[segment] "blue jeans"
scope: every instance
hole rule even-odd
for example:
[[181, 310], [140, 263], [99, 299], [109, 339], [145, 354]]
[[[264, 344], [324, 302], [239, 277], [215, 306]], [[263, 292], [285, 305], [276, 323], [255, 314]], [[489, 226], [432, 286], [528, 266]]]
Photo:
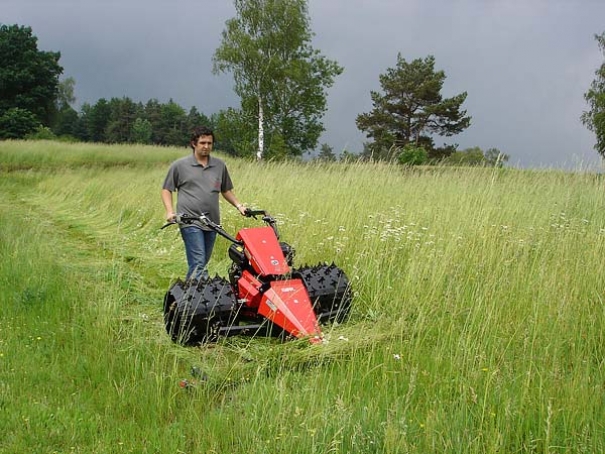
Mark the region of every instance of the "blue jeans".
[[198, 280], [202, 278], [208, 278], [207, 264], [210, 259], [216, 239], [216, 232], [212, 231], [206, 231], [194, 226], [190, 226], [179, 229], [184, 242], [188, 266], [188, 270], [186, 279], [192, 278]]

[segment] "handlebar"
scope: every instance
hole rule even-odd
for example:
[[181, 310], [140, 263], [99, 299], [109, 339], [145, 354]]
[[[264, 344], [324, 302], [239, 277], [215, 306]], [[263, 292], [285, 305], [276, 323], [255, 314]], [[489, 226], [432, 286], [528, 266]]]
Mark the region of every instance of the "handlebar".
[[[215, 223], [207, 217], [207, 213], [202, 213], [201, 215], [177, 214], [175, 220], [167, 223], [160, 228], [162, 229], [175, 224], [192, 224], [197, 221], [213, 230], [225, 238], [234, 243], [241, 243], [241, 242], [225, 231], [221, 225]], [[256, 210], [246, 209], [245, 214], [246, 217], [252, 217], [257, 219], [257, 216], [262, 216], [261, 220], [274, 229], [273, 230], [279, 240], [279, 234], [276, 225], [276, 220], [264, 210]]]
[[246, 209], [245, 214], [246, 217], [251, 217], [255, 218], [262, 215], [262, 221], [264, 222], [273, 229], [278, 240], [280, 236], [277, 228], [276, 221], [269, 213], [264, 210], [256, 210]]
[[186, 214], [177, 214], [175, 220], [176, 221], [168, 222], [160, 228], [163, 229], [171, 225], [176, 224], [192, 224], [197, 221], [203, 225], [208, 227], [230, 241], [234, 243], [242, 243], [225, 231], [221, 225], [215, 223], [207, 217], [206, 213], [202, 213], [202, 214], [198, 216]]

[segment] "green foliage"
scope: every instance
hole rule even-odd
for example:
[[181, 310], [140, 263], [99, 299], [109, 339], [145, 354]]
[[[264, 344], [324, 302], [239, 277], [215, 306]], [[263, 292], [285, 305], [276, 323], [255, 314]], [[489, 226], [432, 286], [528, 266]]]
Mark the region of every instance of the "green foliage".
[[[151, 143], [159, 145], [187, 146], [193, 126], [203, 125], [212, 126], [212, 121], [192, 107], [188, 113], [179, 105], [172, 100], [167, 103], [161, 103], [155, 99], [149, 100], [144, 106], [141, 102], [136, 103], [128, 97], [113, 98], [108, 101], [102, 98], [94, 105], [84, 104], [79, 119], [73, 121], [74, 129], [70, 133], [84, 141], [111, 143]], [[150, 128], [152, 136], [148, 137]]]
[[216, 148], [237, 157], [253, 158], [256, 152], [254, 130], [250, 127], [250, 123], [241, 110], [232, 108], [221, 111], [213, 117], [213, 123], [215, 124]]
[[0, 115], [5, 115], [8, 110], [16, 108], [26, 110], [32, 113], [38, 122], [49, 126], [54, 112], [59, 83], [59, 77], [63, 70], [59, 63], [60, 53], [39, 51], [37, 47], [37, 39], [33, 34], [31, 28], [17, 25], [0, 25]]
[[386, 73], [379, 76], [380, 83], [384, 94], [372, 90], [371, 97], [374, 106], [371, 112], [358, 115], [356, 121], [358, 128], [375, 141], [371, 146], [375, 150], [388, 150], [394, 146], [400, 148], [412, 142], [419, 144], [422, 137], [431, 134], [446, 136], [458, 134], [470, 126], [470, 118], [461, 107], [467, 96], [465, 92], [450, 98], [442, 98], [441, 91], [446, 77], [444, 71], [435, 71], [435, 60], [433, 56], [408, 62], [398, 53], [396, 67], [387, 69]]
[[[596, 135], [596, 143], [594, 147], [597, 152], [603, 157], [605, 157], [605, 61], [595, 72], [595, 77], [589, 89], [584, 96], [589, 105], [590, 109], [582, 114], [581, 120], [586, 127]], [[605, 31], [600, 35], [594, 35], [599, 47], [603, 53], [605, 58]]]
[[334, 152], [332, 147], [325, 143], [321, 145], [319, 154], [317, 155], [316, 159], [320, 161], [331, 162], [333, 162], [337, 160]]
[[160, 111], [160, 120], [158, 125], [154, 126], [154, 130], [156, 130], [156, 139], [158, 144], [167, 145], [188, 146], [191, 130], [188, 130], [188, 119], [185, 110], [171, 99], [168, 103], [162, 105]]
[[429, 157], [429, 161], [433, 163], [438, 163], [450, 156], [457, 151], [458, 145], [456, 144], [444, 144], [440, 147], [433, 146], [432, 139], [430, 146], [424, 145], [423, 146], [428, 152]]
[[25, 136], [25, 139], [30, 140], [55, 140], [56, 136], [50, 128], [40, 125], [35, 131]]
[[10, 108], [0, 114], [0, 139], [21, 139], [34, 132], [41, 126], [41, 124], [37, 117], [31, 112], [29, 110], [18, 107]]
[[480, 147], [472, 147], [461, 151], [456, 151], [440, 162], [441, 163], [446, 165], [461, 166], [476, 166], [499, 167], [503, 167], [505, 162], [509, 161], [509, 156], [501, 152], [495, 148], [491, 148], [484, 152]]
[[269, 160], [275, 160], [279, 161], [284, 160], [290, 156], [293, 156], [289, 153], [289, 149], [285, 139], [281, 134], [273, 134], [270, 142], [264, 154], [263, 158]]
[[486, 162], [483, 152], [479, 147], [472, 147], [464, 150], [455, 152], [443, 161], [444, 164], [459, 166], [473, 166], [484, 165]]
[[190, 133], [197, 127], [203, 125], [209, 127], [213, 130], [215, 128], [213, 120], [209, 118], [204, 114], [199, 112], [195, 106], [192, 106], [189, 111], [187, 115], [186, 124], [186, 130]]
[[68, 104], [63, 104], [56, 113], [53, 123], [52, 131], [58, 136], [67, 135], [75, 137], [81, 135], [82, 129], [83, 126], [77, 111]]
[[127, 143], [132, 141], [131, 134], [133, 130], [133, 126], [136, 119], [140, 114], [140, 107], [128, 97], [119, 98], [112, 98], [109, 102], [109, 115], [104, 134], [105, 142], [112, 143]]
[[428, 160], [428, 152], [424, 148], [410, 144], [405, 145], [401, 151], [398, 156], [398, 160], [400, 164], [411, 166], [414, 166], [426, 164]]
[[[327, 59], [311, 46], [312, 34], [310, 30], [307, 2], [303, 0], [235, 0], [236, 17], [228, 21], [222, 35], [222, 41], [213, 58], [215, 73], [232, 72], [235, 82], [234, 90], [241, 98], [242, 117], [255, 119], [258, 134], [257, 147], [263, 155], [265, 139], [270, 150], [282, 150], [282, 142], [288, 155], [299, 156], [315, 147], [323, 129], [321, 118], [326, 110], [326, 89], [332, 85], [334, 78], [343, 71], [337, 63]], [[274, 135], [277, 142], [271, 145]]]
[[495, 148], [488, 148], [484, 153], [484, 155], [487, 165], [493, 167], [503, 167], [505, 163], [509, 161], [509, 155], [502, 153], [499, 149]]
[[339, 157], [339, 161], [345, 163], [352, 163], [359, 160], [359, 156], [345, 149], [341, 152]]
[[380, 161], [390, 163], [397, 162], [398, 158], [401, 148], [394, 145], [389, 146], [388, 148], [384, 146], [380, 146], [376, 143], [371, 143], [365, 142], [363, 145], [363, 150], [360, 156], [362, 161]]
[[105, 98], [100, 98], [93, 106], [87, 103], [83, 103], [82, 110], [81, 120], [84, 126], [83, 136], [83, 140], [96, 143], [107, 142], [105, 131], [109, 122], [111, 114], [111, 108], [108, 102]]
[[56, 106], [58, 110], [66, 106], [70, 106], [74, 104], [76, 100], [74, 92], [75, 88], [75, 79], [72, 77], [68, 77], [63, 80], [59, 81], [57, 91]]
[[150, 144], [152, 137], [152, 126], [148, 119], [143, 119], [139, 117], [135, 120], [131, 134], [132, 141], [135, 143], [146, 144]]
[[162, 104], [156, 99], [151, 99], [144, 105], [144, 114], [142, 117], [150, 122], [152, 126], [152, 143], [156, 144], [160, 144], [162, 139], [163, 134], [160, 130], [160, 125], [162, 121]]

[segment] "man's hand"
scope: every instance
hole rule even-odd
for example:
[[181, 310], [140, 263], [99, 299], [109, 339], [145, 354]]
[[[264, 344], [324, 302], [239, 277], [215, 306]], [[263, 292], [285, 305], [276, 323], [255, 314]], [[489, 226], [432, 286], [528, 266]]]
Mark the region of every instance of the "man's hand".
[[245, 216], [246, 214], [247, 208], [242, 204], [238, 204], [236, 207], [240, 213], [241, 215]]

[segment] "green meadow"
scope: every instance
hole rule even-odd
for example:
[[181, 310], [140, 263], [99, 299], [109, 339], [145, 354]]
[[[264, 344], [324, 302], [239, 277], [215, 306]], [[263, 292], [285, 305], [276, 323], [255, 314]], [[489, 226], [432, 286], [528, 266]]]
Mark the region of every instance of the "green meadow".
[[[597, 453], [605, 450], [605, 180], [598, 174], [580, 171], [461, 168], [439, 167], [418, 169], [377, 163], [254, 163], [225, 156], [240, 200], [251, 207], [268, 210], [278, 220], [281, 237], [296, 249], [295, 265], [334, 262], [347, 273], [355, 293], [348, 323], [324, 327], [326, 342], [316, 346], [304, 340], [281, 342], [277, 339], [233, 337], [200, 347], [183, 347], [170, 342], [162, 322], [162, 297], [172, 281], [186, 273], [184, 252], [177, 228], [161, 229], [164, 214], [159, 193], [169, 162], [188, 153], [187, 149], [7, 141], [0, 146], [0, 453], [288, 453]], [[258, 224], [222, 204], [222, 224], [229, 233]], [[227, 241], [219, 238], [210, 265], [211, 274], [228, 275]]]

